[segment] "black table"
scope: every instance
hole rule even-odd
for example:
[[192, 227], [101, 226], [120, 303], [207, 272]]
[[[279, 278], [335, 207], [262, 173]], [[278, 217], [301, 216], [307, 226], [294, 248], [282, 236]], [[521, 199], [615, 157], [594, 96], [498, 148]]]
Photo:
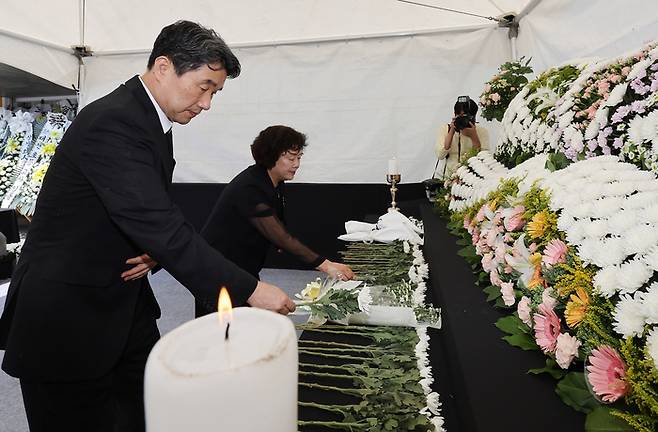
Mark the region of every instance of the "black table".
[[509, 345], [500, 338], [505, 335], [493, 325], [498, 319], [509, 314], [496, 309], [486, 301], [486, 295], [475, 284], [475, 277], [466, 261], [456, 253], [460, 248], [446, 226], [446, 222], [435, 215], [427, 202], [420, 207], [425, 231], [424, 253], [430, 268], [430, 275], [434, 298], [442, 308], [443, 327], [437, 336], [440, 350], [437, 368], [434, 373], [444, 391], [440, 393], [442, 401], [452, 402], [444, 407], [444, 416], [448, 421], [447, 428], [448, 432], [463, 431], [562, 431], [584, 431], [585, 416], [564, 404], [555, 393], [556, 380], [544, 375], [531, 375], [524, 373], [529, 369], [544, 366], [546, 356], [536, 351], [527, 352]]

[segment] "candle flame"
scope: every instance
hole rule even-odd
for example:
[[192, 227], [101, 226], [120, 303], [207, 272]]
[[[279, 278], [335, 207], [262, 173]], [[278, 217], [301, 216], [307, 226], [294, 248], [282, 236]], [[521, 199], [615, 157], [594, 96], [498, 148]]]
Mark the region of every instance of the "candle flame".
[[218, 303], [218, 312], [220, 324], [223, 324], [225, 321], [229, 323], [232, 319], [232, 305], [230, 297], [226, 288], [222, 287], [220, 291]]

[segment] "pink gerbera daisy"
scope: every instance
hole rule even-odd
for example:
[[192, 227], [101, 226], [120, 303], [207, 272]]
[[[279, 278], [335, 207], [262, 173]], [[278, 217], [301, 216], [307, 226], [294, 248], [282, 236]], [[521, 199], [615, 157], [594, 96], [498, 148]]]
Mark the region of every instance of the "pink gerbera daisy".
[[613, 402], [628, 393], [630, 386], [625, 380], [626, 372], [626, 366], [617, 351], [608, 345], [603, 345], [593, 350], [588, 358], [589, 364], [586, 369], [589, 373], [587, 377], [596, 395], [600, 397], [606, 402]]
[[543, 303], [538, 306], [538, 312], [533, 315], [534, 322], [535, 338], [541, 349], [546, 353], [551, 353], [555, 352], [556, 348], [557, 339], [560, 334], [561, 327], [559, 318], [551, 307]]

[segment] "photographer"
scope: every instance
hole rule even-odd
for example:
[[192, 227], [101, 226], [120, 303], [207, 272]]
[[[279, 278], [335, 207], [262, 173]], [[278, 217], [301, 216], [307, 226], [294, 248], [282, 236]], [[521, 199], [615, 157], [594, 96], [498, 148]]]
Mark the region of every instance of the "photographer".
[[[450, 123], [442, 126], [439, 130], [435, 148], [438, 159], [435, 177], [447, 179], [458, 165], [464, 156], [469, 154], [474, 149], [478, 151], [488, 149], [488, 132], [484, 129], [476, 125], [476, 116], [478, 109], [477, 104], [467, 96], [459, 96], [457, 101], [454, 106], [454, 115]], [[443, 160], [443, 164], [438, 163]]]

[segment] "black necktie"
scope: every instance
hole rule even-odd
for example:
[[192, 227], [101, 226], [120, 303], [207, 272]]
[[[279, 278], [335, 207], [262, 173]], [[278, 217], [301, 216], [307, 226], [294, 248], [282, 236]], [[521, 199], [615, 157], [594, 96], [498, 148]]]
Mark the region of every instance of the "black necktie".
[[165, 135], [166, 140], [167, 144], [167, 156], [168, 160], [166, 161], [166, 165], [170, 167], [170, 172], [169, 170], [168, 177], [169, 183], [171, 183], [173, 178], [173, 171], [175, 164], [173, 153], [173, 140], [172, 129], [170, 129]]

